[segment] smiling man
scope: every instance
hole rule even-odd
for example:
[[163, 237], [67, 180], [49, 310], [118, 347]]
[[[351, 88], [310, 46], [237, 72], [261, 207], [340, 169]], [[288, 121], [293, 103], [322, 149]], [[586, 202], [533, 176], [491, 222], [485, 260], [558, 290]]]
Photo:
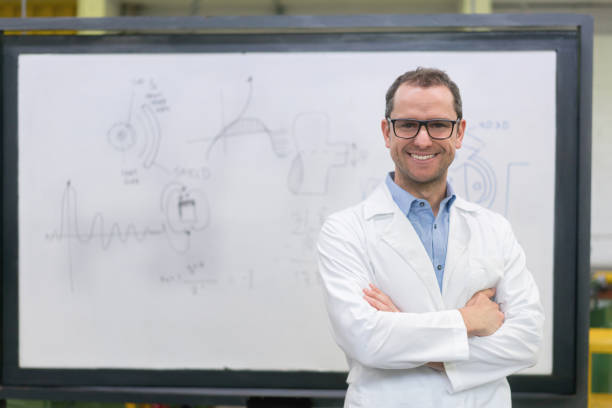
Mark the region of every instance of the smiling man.
[[535, 364], [542, 334], [543, 314], [536, 285], [526, 266], [524, 253], [515, 238], [508, 222], [502, 216], [457, 197], [447, 179], [448, 169], [463, 141], [467, 122], [462, 118], [462, 103], [458, 87], [442, 70], [419, 68], [397, 78], [386, 93], [385, 117], [381, 122], [382, 134], [396, 168], [369, 197], [358, 205], [331, 215], [323, 226], [318, 243], [319, 267], [325, 291], [328, 310], [336, 341], [346, 354], [350, 368], [345, 407], [511, 407], [511, 396], [506, 376]]

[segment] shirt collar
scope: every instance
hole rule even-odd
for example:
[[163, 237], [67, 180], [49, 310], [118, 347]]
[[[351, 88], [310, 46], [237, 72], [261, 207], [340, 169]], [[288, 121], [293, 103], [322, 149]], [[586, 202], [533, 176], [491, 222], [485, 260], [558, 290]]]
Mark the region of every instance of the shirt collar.
[[[407, 215], [412, 207], [412, 203], [418, 199], [408, 192], [397, 185], [394, 181], [395, 172], [389, 172], [385, 180], [387, 186], [395, 203], [396, 203], [402, 212]], [[450, 210], [450, 207], [456, 198], [454, 191], [451, 185], [447, 182], [445, 198], [441, 201], [441, 207]]]

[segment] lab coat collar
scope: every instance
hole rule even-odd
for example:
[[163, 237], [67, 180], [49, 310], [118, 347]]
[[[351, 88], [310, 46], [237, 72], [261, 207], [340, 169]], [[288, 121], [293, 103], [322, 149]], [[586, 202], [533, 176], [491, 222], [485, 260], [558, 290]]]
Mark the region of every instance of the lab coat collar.
[[459, 209], [463, 211], [475, 213], [473, 212], [477, 212], [482, 208], [478, 205], [465, 200], [458, 196], [457, 195], [454, 204], [453, 202], [453, 207], [457, 207]]
[[[367, 220], [377, 215], [392, 214], [398, 210], [398, 206], [394, 201], [384, 181], [383, 181], [366, 200], [364, 204], [364, 218]], [[460, 211], [475, 212], [481, 208], [477, 205], [467, 201], [456, 195], [456, 199], [451, 207], [451, 214], [453, 207]]]
[[[364, 218], [368, 220], [378, 216], [391, 215], [392, 218], [382, 233], [380, 238], [392, 247], [421, 279], [429, 294], [440, 311], [445, 309], [443, 297], [438, 285], [432, 263], [413, 226], [394, 201], [384, 181], [374, 191], [364, 202]], [[457, 197], [451, 208], [448, 244], [445, 273], [442, 288], [443, 294], [451, 282], [452, 276], [459, 265], [465, 264], [467, 257], [467, 250], [470, 237], [470, 225], [466, 218], [462, 216], [461, 212], [475, 212], [479, 210], [479, 206]]]

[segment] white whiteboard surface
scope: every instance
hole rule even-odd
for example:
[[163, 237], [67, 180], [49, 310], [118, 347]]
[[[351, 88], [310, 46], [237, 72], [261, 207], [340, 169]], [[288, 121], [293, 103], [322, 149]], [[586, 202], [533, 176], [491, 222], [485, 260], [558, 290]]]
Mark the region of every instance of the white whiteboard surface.
[[555, 53], [551, 51], [525, 52], [357, 52], [173, 54], [23, 55], [19, 56], [18, 98], [19, 191], [19, 365], [23, 368], [231, 369], [346, 371], [346, 360], [331, 338], [316, 267], [314, 245], [323, 219], [330, 213], [362, 200], [393, 168], [380, 131], [385, 92], [396, 76], [419, 65], [444, 68], [461, 88], [468, 127], [464, 143], [449, 174], [456, 193], [508, 216], [526, 253], [529, 266], [539, 286], [546, 313], [545, 342], [538, 365], [523, 373], [548, 374], [552, 373], [554, 167], [555, 163]]

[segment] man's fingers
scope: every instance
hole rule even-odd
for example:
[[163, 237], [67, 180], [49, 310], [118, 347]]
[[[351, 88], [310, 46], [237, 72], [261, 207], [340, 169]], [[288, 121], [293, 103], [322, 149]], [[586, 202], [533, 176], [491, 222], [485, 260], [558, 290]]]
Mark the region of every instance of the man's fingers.
[[482, 293], [489, 298], [490, 298], [494, 297], [496, 292], [496, 288], [489, 288], [479, 292]]
[[378, 294], [386, 297], [386, 295], [378, 288], [373, 284], [371, 282], [369, 285], [371, 291], [372, 291]]
[[483, 295], [490, 299], [494, 297], [496, 292], [496, 288], [487, 288], [489, 289], [484, 289], [477, 292], [473, 294], [473, 295], [470, 299], [466, 304], [467, 305], [468, 305], [474, 301], [479, 295]]
[[365, 288], [364, 287], [363, 292], [367, 295], [376, 298], [382, 302], [388, 303], [391, 301], [390, 300], [387, 295], [386, 295], [382, 292], [380, 290], [376, 290]]
[[377, 299], [367, 295], [365, 295], [364, 298], [371, 306], [380, 311], [390, 311], [390, 307]]
[[374, 292], [370, 290], [364, 289], [363, 291], [366, 297], [370, 298], [377, 301], [380, 304], [384, 305], [388, 308], [390, 309], [392, 304], [392, 303], [389, 299]]
[[425, 364], [425, 365], [435, 370], [440, 372], [444, 372], [445, 370], [444, 364], [440, 362], [429, 362]]
[[371, 300], [376, 301], [375, 305], [370, 302], [368, 302], [378, 310], [394, 312], [401, 312], [394, 304], [390, 298], [373, 284], [369, 284], [369, 288], [363, 288], [362, 290], [366, 298], [370, 298]]

